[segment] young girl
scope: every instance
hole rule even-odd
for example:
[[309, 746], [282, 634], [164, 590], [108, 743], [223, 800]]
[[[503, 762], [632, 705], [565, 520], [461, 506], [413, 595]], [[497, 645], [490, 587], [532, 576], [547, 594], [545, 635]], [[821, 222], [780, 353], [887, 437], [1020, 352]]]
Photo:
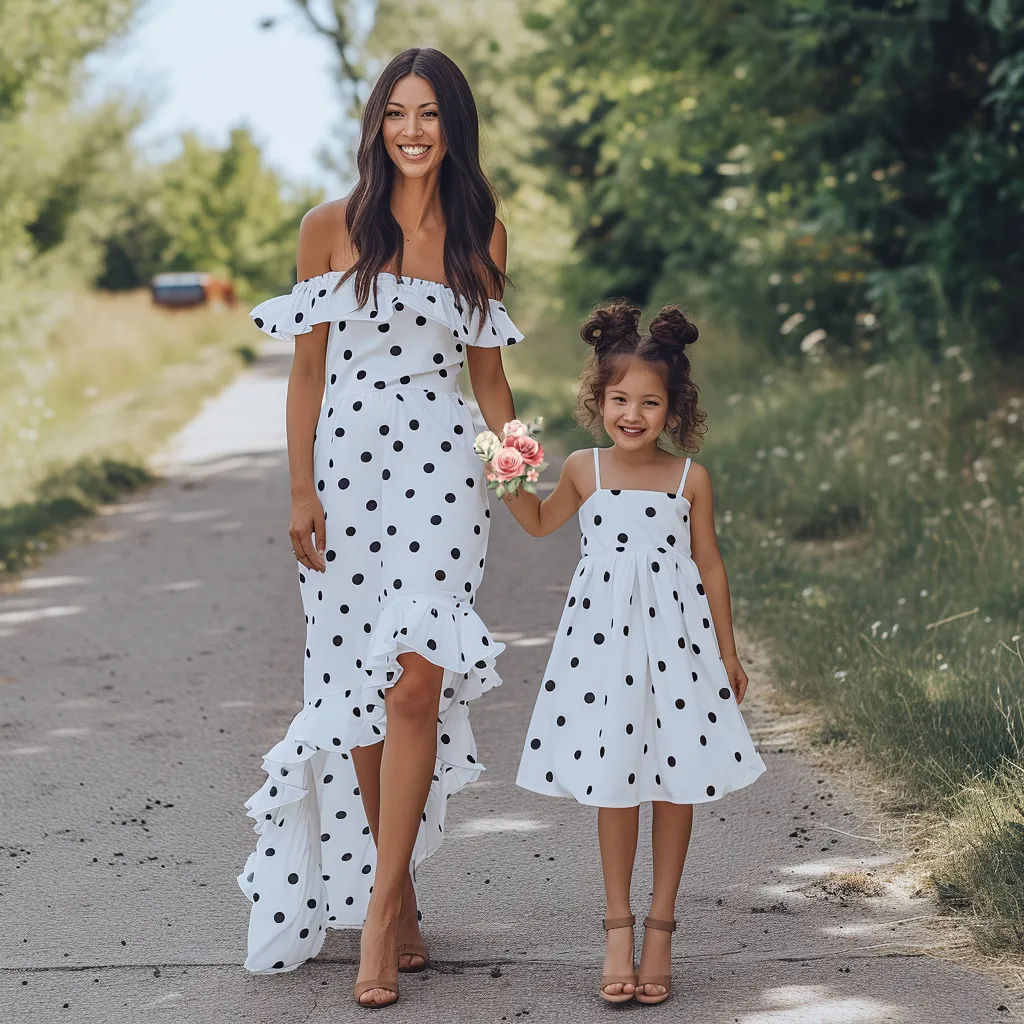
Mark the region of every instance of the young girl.
[[[748, 682], [735, 650], [727, 577], [715, 537], [711, 480], [706, 470], [663, 449], [659, 443], [695, 450], [704, 421], [685, 348], [697, 339], [697, 327], [676, 307], [663, 308], [644, 337], [638, 331], [639, 309], [622, 302], [595, 311], [580, 333], [595, 350], [581, 380], [579, 419], [586, 427], [604, 426], [613, 447], [575, 452], [566, 460], [557, 486], [544, 502], [523, 490], [504, 501], [528, 534], [541, 537], [563, 525], [578, 509], [582, 531], [581, 560], [575, 572], [529, 729], [517, 781], [522, 788], [598, 806], [599, 839], [606, 892], [606, 952], [599, 994], [609, 1002], [661, 1003], [668, 998], [675, 902], [691, 831], [693, 803], [714, 800], [753, 781], [765, 770], [738, 711]], [[639, 803], [653, 801], [654, 892], [638, 972], [635, 967], [630, 887], [638, 835]]]

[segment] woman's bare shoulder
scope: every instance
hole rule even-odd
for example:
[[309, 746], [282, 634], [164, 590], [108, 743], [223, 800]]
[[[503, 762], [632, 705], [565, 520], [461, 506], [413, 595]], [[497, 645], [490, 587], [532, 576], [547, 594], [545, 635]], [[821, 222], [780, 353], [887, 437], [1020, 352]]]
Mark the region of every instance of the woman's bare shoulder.
[[346, 269], [356, 259], [352, 252], [345, 217], [348, 201], [346, 197], [325, 202], [311, 209], [303, 216], [299, 231], [298, 258], [298, 275], [300, 279], [333, 269]]

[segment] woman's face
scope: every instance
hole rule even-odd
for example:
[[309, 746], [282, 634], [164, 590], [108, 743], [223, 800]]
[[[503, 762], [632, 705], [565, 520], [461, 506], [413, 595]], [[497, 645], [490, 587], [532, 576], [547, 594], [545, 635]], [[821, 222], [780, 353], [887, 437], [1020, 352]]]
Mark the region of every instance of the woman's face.
[[649, 365], [635, 358], [631, 358], [625, 373], [621, 379], [606, 388], [601, 406], [605, 430], [616, 445], [627, 450], [636, 450], [655, 443], [665, 429], [668, 411], [668, 395], [662, 375]]
[[382, 128], [382, 134], [388, 154], [404, 176], [411, 177], [422, 177], [439, 167], [446, 151], [434, 90], [427, 80], [417, 75], [410, 74], [399, 80], [393, 88], [386, 107]]

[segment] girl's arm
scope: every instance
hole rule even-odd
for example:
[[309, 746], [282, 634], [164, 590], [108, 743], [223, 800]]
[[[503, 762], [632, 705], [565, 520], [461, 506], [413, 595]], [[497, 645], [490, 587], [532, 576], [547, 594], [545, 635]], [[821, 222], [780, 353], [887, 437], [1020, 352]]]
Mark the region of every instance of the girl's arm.
[[575, 481], [582, 460], [586, 457], [586, 453], [574, 452], [565, 460], [557, 485], [549, 496], [543, 501], [520, 486], [518, 493], [514, 496], [506, 494], [503, 499], [513, 516], [526, 532], [535, 537], [546, 536], [564, 524], [580, 507], [583, 500]]
[[[488, 428], [501, 438], [504, 424], [516, 418], [512, 394], [503, 370], [500, 347], [485, 348], [467, 344], [466, 349], [467, 364], [474, 396]], [[504, 272], [506, 266], [507, 246], [507, 235], [503, 224], [496, 219], [490, 245], [490, 254], [496, 265]]]
[[747, 676], [738, 658], [733, 630], [730, 596], [727, 575], [715, 534], [713, 507], [713, 494], [710, 476], [705, 468], [692, 462], [686, 489], [692, 490], [690, 514], [692, 556], [700, 574], [710, 608], [720, 650], [737, 702], [742, 702], [748, 683]]
[[[313, 449], [314, 435], [321, 408], [325, 379], [328, 323], [314, 325], [310, 333], [297, 336], [287, 390], [286, 420], [291, 499], [289, 534], [298, 561], [308, 569], [323, 572], [326, 567], [323, 555], [325, 547], [325, 525], [323, 509], [316, 491], [313, 468]], [[326, 204], [307, 212], [300, 225], [297, 260], [297, 276], [300, 281], [330, 270], [331, 240], [337, 230], [338, 216], [333, 204]]]

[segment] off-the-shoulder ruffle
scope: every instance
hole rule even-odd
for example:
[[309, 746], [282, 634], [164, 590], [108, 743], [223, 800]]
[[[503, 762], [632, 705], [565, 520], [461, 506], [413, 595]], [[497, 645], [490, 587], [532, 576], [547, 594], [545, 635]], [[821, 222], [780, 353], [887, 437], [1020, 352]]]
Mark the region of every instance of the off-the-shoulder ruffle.
[[437, 282], [382, 273], [377, 276], [376, 303], [372, 288], [368, 303], [361, 308], [356, 300], [354, 275], [339, 286], [343, 273], [332, 271], [297, 283], [289, 294], [270, 298], [256, 306], [250, 314], [257, 327], [273, 338], [293, 341], [297, 335], [307, 333], [318, 323], [348, 320], [370, 320], [381, 323], [390, 320], [397, 304], [404, 303], [431, 319], [447, 326], [465, 343], [481, 347], [495, 347], [515, 344], [524, 337], [512, 321], [503, 303], [490, 298], [488, 314], [480, 325], [480, 313], [459, 300], [451, 289]]

